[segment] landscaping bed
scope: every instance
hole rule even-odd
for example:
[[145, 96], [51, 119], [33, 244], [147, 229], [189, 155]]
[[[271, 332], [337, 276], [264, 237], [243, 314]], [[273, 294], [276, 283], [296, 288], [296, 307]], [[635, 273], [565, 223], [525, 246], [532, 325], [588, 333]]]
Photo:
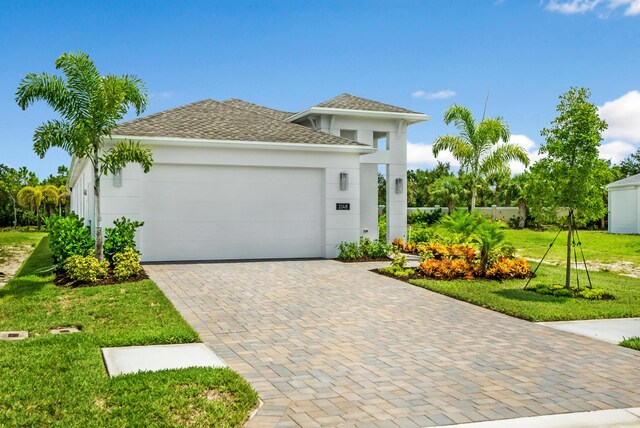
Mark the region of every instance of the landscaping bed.
[[[63, 426], [67, 427], [176, 426], [204, 426], [241, 427], [258, 402], [257, 395], [241, 377], [230, 369], [194, 368], [108, 377], [102, 360], [101, 347], [199, 342], [199, 336], [184, 320], [154, 282], [148, 279], [96, 287], [59, 287], [54, 284], [51, 253], [44, 238], [29, 257], [16, 277], [0, 290], [0, 330], [28, 330], [30, 338], [19, 341], [0, 341], [0, 426]], [[49, 329], [61, 326], [78, 326], [81, 333], [52, 335]]]

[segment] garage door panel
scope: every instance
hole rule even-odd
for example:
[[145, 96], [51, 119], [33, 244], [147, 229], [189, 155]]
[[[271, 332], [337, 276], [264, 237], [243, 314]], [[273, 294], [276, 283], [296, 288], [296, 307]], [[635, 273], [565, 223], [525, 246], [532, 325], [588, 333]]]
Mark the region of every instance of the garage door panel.
[[141, 231], [142, 252], [145, 260], [199, 260], [261, 258], [317, 257], [322, 256], [322, 224], [323, 220], [322, 199], [322, 171], [318, 169], [156, 165], [144, 179], [142, 198], [143, 216], [145, 224]]

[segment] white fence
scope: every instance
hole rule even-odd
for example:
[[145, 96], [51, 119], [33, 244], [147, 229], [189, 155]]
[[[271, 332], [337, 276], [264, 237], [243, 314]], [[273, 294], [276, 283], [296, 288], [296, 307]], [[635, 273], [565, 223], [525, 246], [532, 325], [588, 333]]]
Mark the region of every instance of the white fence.
[[[474, 209], [484, 216], [495, 221], [502, 221], [507, 222], [509, 219], [518, 217], [519, 207], [500, 207], [493, 205], [490, 207], [477, 207]], [[407, 207], [407, 213], [408, 215], [414, 212], [419, 211], [430, 213], [441, 209], [444, 214], [448, 213], [447, 207], [434, 206], [436, 207]], [[385, 214], [385, 205], [379, 205], [379, 215]], [[467, 210], [467, 207], [458, 207], [457, 210]]]

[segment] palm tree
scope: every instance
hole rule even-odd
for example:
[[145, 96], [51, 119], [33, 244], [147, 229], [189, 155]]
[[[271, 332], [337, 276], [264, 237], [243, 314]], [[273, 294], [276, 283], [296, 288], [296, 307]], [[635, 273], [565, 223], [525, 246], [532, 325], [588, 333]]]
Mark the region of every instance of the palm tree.
[[486, 271], [487, 266], [491, 256], [503, 243], [505, 239], [504, 227], [503, 223], [486, 221], [480, 224], [473, 235], [473, 242], [476, 242], [480, 248], [480, 270], [483, 275]]
[[40, 210], [44, 204], [57, 205], [59, 197], [58, 189], [55, 186], [49, 185], [43, 186], [26, 186], [19, 191], [17, 195], [17, 201], [19, 205], [26, 209], [33, 211], [36, 217], [37, 230], [40, 230], [41, 226]]
[[101, 76], [89, 56], [81, 52], [64, 54], [55, 61], [55, 67], [63, 72], [65, 78], [55, 75], [29, 73], [19, 84], [16, 95], [16, 101], [23, 110], [35, 102], [41, 100], [46, 102], [61, 118], [48, 121], [36, 128], [34, 135], [34, 150], [42, 159], [51, 147], [60, 147], [74, 158], [81, 159], [86, 158], [92, 163], [94, 178], [94, 201], [96, 244], [96, 257], [103, 260], [103, 237], [100, 204], [100, 181], [103, 174], [113, 174], [131, 162], [141, 164], [144, 172], [148, 172], [153, 162], [150, 150], [141, 147], [137, 141], [120, 141], [105, 151], [105, 140], [109, 139], [112, 130], [132, 107], [138, 116], [145, 110], [148, 98], [143, 82], [135, 76], [129, 75], [118, 76], [112, 75]]
[[518, 213], [519, 221], [518, 228], [522, 230], [525, 226], [526, 218], [526, 195], [528, 190], [529, 178], [529, 173], [525, 172], [514, 177], [510, 180], [502, 190], [502, 195], [509, 206], [514, 199], [518, 204]]
[[454, 210], [456, 202], [467, 192], [463, 187], [460, 179], [452, 175], [444, 176], [437, 179], [433, 184], [429, 186], [429, 192], [436, 201], [439, 201], [448, 207], [448, 214], [452, 214]]
[[435, 157], [442, 151], [449, 150], [460, 163], [461, 172], [470, 176], [471, 182], [471, 194], [470, 211], [475, 208], [477, 193], [477, 187], [480, 180], [490, 174], [500, 172], [509, 172], [508, 162], [515, 160], [522, 162], [527, 167], [529, 163], [529, 159], [525, 150], [518, 145], [508, 142], [510, 138], [510, 132], [507, 125], [501, 117], [484, 119], [477, 124], [471, 112], [468, 108], [454, 104], [444, 112], [444, 123], [448, 125], [453, 123], [460, 133], [458, 136], [446, 135], [436, 138], [432, 149]]

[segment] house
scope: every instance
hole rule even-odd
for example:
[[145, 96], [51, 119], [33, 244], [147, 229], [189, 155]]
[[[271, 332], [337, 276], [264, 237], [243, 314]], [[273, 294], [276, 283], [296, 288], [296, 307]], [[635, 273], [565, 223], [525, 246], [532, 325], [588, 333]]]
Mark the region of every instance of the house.
[[[147, 175], [136, 165], [127, 166], [120, 173], [101, 179], [101, 206], [103, 227], [109, 227], [115, 218], [125, 217], [145, 221], [136, 238], [144, 261], [159, 261], [336, 257], [339, 242], [355, 242], [361, 237], [378, 238], [378, 165], [385, 167], [387, 181], [387, 240], [406, 235], [406, 130], [409, 125], [428, 120], [424, 114], [347, 94], [343, 94], [298, 113], [280, 111], [236, 99], [218, 101], [207, 99], [119, 124], [105, 144], [107, 148], [117, 140], [130, 139], [139, 141], [153, 151], [154, 165]], [[74, 159], [70, 170], [71, 208], [91, 226], [95, 224], [91, 164], [85, 159]]]
[[640, 173], [621, 180], [610, 183], [606, 188], [608, 192], [608, 231], [611, 233], [628, 234], [636, 234], [640, 233]]

